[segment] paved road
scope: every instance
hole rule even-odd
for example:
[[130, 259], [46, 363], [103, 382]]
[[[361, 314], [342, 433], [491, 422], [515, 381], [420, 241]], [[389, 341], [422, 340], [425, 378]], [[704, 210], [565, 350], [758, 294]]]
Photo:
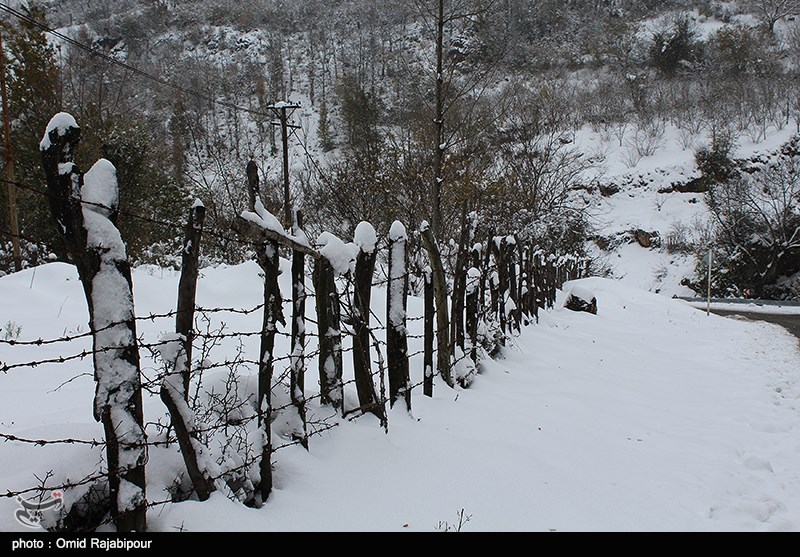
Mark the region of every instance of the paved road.
[[718, 310], [712, 309], [712, 313], [724, 316], [741, 316], [752, 320], [761, 321], [777, 324], [784, 327], [800, 340], [800, 315], [782, 314], [775, 314], [753, 313], [745, 311], [729, 310]]

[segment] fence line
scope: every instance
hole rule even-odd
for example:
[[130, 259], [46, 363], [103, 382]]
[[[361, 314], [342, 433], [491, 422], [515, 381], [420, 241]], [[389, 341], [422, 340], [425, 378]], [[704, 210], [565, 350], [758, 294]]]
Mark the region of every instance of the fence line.
[[[567, 281], [584, 276], [588, 269], [586, 260], [573, 256], [547, 254], [512, 235], [498, 236], [491, 232], [474, 251], [477, 217], [466, 219], [461, 242], [441, 256], [429, 232], [425, 250], [450, 264], [440, 267], [443, 280], [437, 283], [437, 308], [426, 307], [423, 315], [409, 316], [406, 308], [407, 288], [395, 305], [402, 301], [402, 315], [392, 315], [388, 307], [385, 321], [371, 306], [363, 316], [357, 305], [357, 294], [368, 299], [372, 288], [387, 286], [387, 301], [398, 294], [392, 290], [393, 281], [423, 283], [427, 279], [406, 267], [379, 280], [372, 268], [369, 281], [358, 284], [350, 273], [334, 277], [332, 290], [320, 290], [321, 285], [305, 275], [293, 287], [304, 301], [309, 297], [336, 318], [334, 353], [322, 345], [332, 331], [306, 331], [305, 322], [320, 327], [320, 313], [312, 320], [291, 298], [283, 299], [277, 279], [277, 246], [284, 245], [305, 263], [309, 255], [314, 261], [315, 271], [329, 263], [318, 245], [303, 246], [295, 240], [300, 221], [299, 214], [291, 236], [250, 221], [246, 227], [235, 228], [236, 238], [201, 229], [201, 234], [254, 247], [265, 278], [265, 301], [251, 308], [222, 307], [206, 308], [191, 300], [191, 308], [132, 317], [133, 323], [178, 318], [190, 312], [198, 314], [190, 331], [183, 337], [184, 351], [201, 355], [179, 370], [178, 361], [159, 362], [159, 354], [174, 338], [148, 342], [143, 334], [136, 335], [136, 347], [149, 351], [157, 373], [150, 377], [142, 370], [140, 388], [155, 393], [169, 383], [172, 377], [184, 373], [195, 378], [195, 394], [189, 402], [188, 378], [184, 395], [195, 420], [181, 431], [174, 430], [176, 414], [168, 404], [173, 423], [149, 422], [145, 425], [160, 429], [165, 439], [134, 441], [129, 448], [159, 447], [179, 443], [183, 454], [191, 446], [206, 446], [214, 435], [225, 433], [225, 452], [234, 445], [243, 463], [226, 469], [221, 475], [203, 478], [213, 484], [259, 465], [262, 484], [251, 487], [263, 503], [271, 491], [271, 457], [275, 451], [299, 444], [308, 449], [308, 439], [337, 425], [333, 418], [351, 419], [374, 412], [387, 432], [389, 427], [386, 405], [402, 394], [410, 411], [412, 395], [422, 386], [426, 396], [432, 396], [432, 353], [448, 350], [447, 360], [439, 359], [437, 373], [451, 386], [468, 387], [484, 356], [494, 354], [521, 330], [521, 322], [538, 322], [538, 311], [554, 307], [556, 290]], [[118, 352], [117, 346], [102, 346], [76, 353], [13, 363], [0, 362], [0, 372], [57, 364]], [[129, 322], [123, 321], [85, 332], [48, 339], [0, 339], [0, 344], [12, 347], [39, 347], [80, 341]], [[273, 446], [271, 440], [272, 416], [296, 409], [303, 429], [291, 432], [292, 440]], [[264, 312], [263, 326], [257, 331], [225, 331], [225, 325], [212, 322], [220, 314], [253, 315]], [[37, 445], [74, 444], [108, 448], [109, 441], [70, 439], [28, 439], [0, 432], [2, 441]], [[201, 402], [200, 391], [204, 373], [218, 369], [229, 370], [224, 393], [209, 392]], [[252, 397], [240, 398], [237, 390], [242, 365], [258, 372], [259, 391], [254, 405]], [[304, 383], [308, 359], [317, 359], [320, 377], [320, 392], [307, 397], [295, 387]], [[435, 332], [426, 325], [424, 334], [408, 334], [407, 322], [433, 320], [433, 312], [443, 319]], [[333, 414], [322, 420], [307, 419], [306, 410], [312, 400], [333, 408]], [[286, 305], [292, 308], [292, 324], [302, 319], [302, 341], [298, 342], [298, 327], [292, 326], [289, 333], [278, 329]], [[224, 340], [238, 340], [237, 356], [219, 358], [215, 355]], [[243, 340], [258, 337], [262, 342], [258, 358], [246, 358]], [[275, 336], [291, 339], [292, 352], [281, 356], [273, 354]], [[411, 383], [407, 370], [421, 355], [423, 359], [422, 381]], [[421, 350], [389, 349], [396, 340], [424, 340]], [[107, 478], [102, 473], [89, 475], [82, 480], [46, 489], [73, 488]], [[178, 231], [175, 224], [119, 210], [120, 214]], [[354, 358], [355, 378], [342, 378], [342, 357], [347, 353]], [[357, 386], [360, 406], [346, 409], [343, 392]], [[392, 248], [393, 242], [384, 239], [374, 245], [370, 256]], [[2, 495], [12, 497], [44, 491], [45, 485]], [[286, 403], [272, 404], [282, 388], [290, 392]], [[260, 431], [266, 441], [260, 450], [252, 437]], [[51, 192], [16, 184], [34, 193], [52, 197]], [[396, 374], [398, 361], [407, 369], [405, 378]], [[480, 337], [477, 332], [479, 322], [491, 334]], [[104, 205], [77, 200], [82, 204], [108, 210]], [[390, 338], [390, 333], [402, 327], [403, 336]], [[451, 376], [452, 371], [464, 367], [467, 374]], [[214, 397], [222, 403], [222, 411], [213, 408]], [[232, 422], [221, 414], [241, 414]], [[350, 347], [341, 346], [343, 338], [351, 338]], [[400, 253], [407, 261], [406, 241]], [[333, 369], [327, 370], [329, 357], [333, 356]], [[117, 450], [128, 445], [116, 439]], [[275, 377], [274, 368], [285, 366]], [[386, 372], [391, 396], [387, 397]], [[433, 336], [440, 342], [434, 349]], [[442, 343], [444, 333], [451, 335]]]

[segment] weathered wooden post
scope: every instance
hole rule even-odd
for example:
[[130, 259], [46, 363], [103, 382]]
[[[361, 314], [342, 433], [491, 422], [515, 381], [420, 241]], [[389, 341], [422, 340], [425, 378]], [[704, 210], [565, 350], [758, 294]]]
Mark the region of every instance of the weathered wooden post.
[[556, 264], [556, 255], [550, 254], [546, 259], [547, 289], [547, 303], [549, 310], [554, 307], [556, 299], [557, 283]]
[[372, 376], [370, 351], [371, 341], [370, 318], [371, 312], [370, 307], [372, 282], [377, 252], [377, 236], [373, 226], [366, 222], [360, 222], [355, 231], [354, 243], [358, 249], [355, 270], [353, 310], [354, 342], [353, 358], [355, 383], [361, 411], [372, 413], [382, 421], [385, 419], [383, 408], [376, 393]]
[[547, 305], [547, 283], [545, 259], [541, 250], [537, 250], [535, 257], [535, 267], [534, 267], [536, 290], [537, 310], [537, 317], [539, 309], [544, 310]]
[[185, 232], [182, 253], [181, 275], [179, 281], [176, 320], [176, 333], [183, 336], [183, 349], [187, 363], [186, 368], [182, 373], [184, 392], [184, 398], [188, 400], [191, 371], [192, 353], [192, 346], [194, 338], [194, 319], [197, 281], [199, 273], [199, 260], [201, 240], [206, 210], [199, 198], [191, 207]]
[[434, 375], [433, 362], [435, 328], [434, 325], [435, 311], [434, 294], [433, 271], [428, 265], [423, 269], [424, 291], [424, 317], [423, 362], [424, 369], [423, 386], [423, 394], [429, 397], [433, 396]]
[[[497, 267], [497, 313], [502, 333], [504, 337], [509, 332], [508, 317], [506, 311], [506, 302], [508, 294], [509, 282], [508, 272], [509, 268], [507, 262], [506, 237], [496, 237], [494, 243], [496, 267]], [[501, 345], [505, 345], [504, 338]]]
[[481, 273], [476, 267], [472, 266], [467, 272], [466, 295], [466, 330], [469, 341], [469, 355], [473, 363], [477, 365], [478, 361], [477, 357], [479, 301]]
[[462, 230], [454, 269], [452, 294], [451, 299], [451, 339], [456, 353], [456, 346], [463, 354], [465, 347], [465, 329], [464, 314], [467, 276], [471, 255], [471, 246], [474, 239], [478, 221], [477, 213], [473, 212], [467, 214], [465, 202], [462, 214]]
[[329, 404], [339, 411], [343, 411], [344, 400], [342, 370], [343, 368], [341, 330], [341, 302], [335, 282], [336, 271], [331, 261], [330, 256], [342, 251], [344, 243], [330, 233], [322, 233], [317, 240], [322, 256], [316, 260], [312, 276], [315, 293], [319, 341], [319, 377], [321, 400], [323, 404]]
[[455, 384], [452, 371], [451, 347], [449, 337], [449, 319], [447, 303], [448, 291], [445, 273], [438, 245], [427, 222], [422, 222], [420, 231], [430, 262], [432, 270], [437, 323], [437, 371], [448, 386], [454, 388]]
[[517, 252], [517, 243], [516, 239], [512, 234], [505, 238], [504, 250], [505, 252], [504, 257], [506, 266], [507, 288], [504, 296], [508, 330], [509, 333], [520, 329], [519, 301], [518, 294], [518, 285], [519, 281], [517, 260], [516, 256]]
[[405, 226], [396, 220], [389, 230], [389, 240], [387, 300], [387, 363], [391, 406], [401, 398], [405, 401], [406, 409], [411, 411], [411, 393], [408, 354], [407, 327], [407, 299], [408, 295], [407, 246], [408, 237]]
[[202, 464], [203, 460], [201, 455], [206, 451], [196, 438], [194, 416], [188, 404], [188, 394], [190, 381], [196, 288], [199, 268], [200, 243], [205, 215], [205, 208], [198, 199], [189, 211], [182, 254], [182, 263], [181, 276], [179, 281], [175, 340], [179, 348], [168, 363], [173, 370], [163, 380], [159, 396], [168, 409], [188, 474], [199, 500], [206, 501], [215, 488], [209, 472]]
[[500, 317], [500, 279], [498, 249], [498, 237], [490, 236], [488, 241], [487, 258], [488, 285], [490, 302], [490, 312], [493, 318], [499, 321]]
[[250, 201], [253, 205], [234, 223], [234, 229], [241, 235], [249, 238], [255, 246], [256, 259], [264, 274], [263, 294], [264, 306], [260, 338], [257, 405], [258, 423], [262, 433], [261, 457], [259, 464], [260, 476], [257, 486], [257, 494], [253, 502], [257, 507], [266, 502], [273, 485], [271, 462], [272, 449], [271, 434], [272, 401], [271, 392], [274, 367], [274, 346], [278, 322], [285, 324], [282, 309], [282, 299], [278, 284], [279, 270], [279, 240], [286, 237], [285, 231], [277, 218], [265, 209], [259, 197], [259, 177], [256, 163], [251, 160], [247, 167], [248, 191]]
[[484, 310], [485, 278], [485, 269], [483, 265], [483, 245], [479, 242], [472, 245], [471, 252], [471, 267], [467, 274], [466, 309], [466, 326], [467, 332], [470, 342], [470, 356], [473, 362], [477, 365], [478, 326], [481, 314]]
[[[292, 250], [292, 305], [293, 311], [292, 318], [290, 372], [290, 399], [300, 418], [302, 431], [293, 433], [293, 438], [300, 442], [302, 446], [308, 449], [308, 442], [305, 391], [305, 350], [306, 324], [305, 313], [307, 296], [305, 282], [305, 252], [298, 250]], [[303, 229], [302, 213], [296, 209], [293, 214], [292, 236], [298, 241], [305, 244], [309, 244], [307, 237]]]
[[518, 295], [520, 312], [526, 319], [525, 324], [531, 316], [530, 307], [530, 277], [528, 265], [530, 253], [527, 245], [523, 242], [518, 242], [519, 271], [520, 275]]
[[[272, 451], [271, 432], [272, 399], [271, 395], [274, 366], [274, 346], [278, 323], [285, 325], [278, 279], [280, 273], [279, 262], [279, 246], [314, 257], [319, 262], [323, 256], [310, 246], [304, 234], [292, 235], [287, 234], [280, 221], [265, 208], [258, 195], [259, 178], [256, 164], [251, 161], [247, 168], [249, 195], [252, 210], [243, 213], [233, 225], [234, 230], [256, 246], [257, 261], [264, 274], [264, 311], [260, 340], [258, 386], [258, 419], [262, 432], [263, 446], [260, 462], [260, 479], [257, 486], [257, 496], [253, 503], [259, 506], [265, 502], [272, 488], [271, 455]], [[296, 374], [292, 381], [295, 386], [301, 381]], [[300, 327], [302, 320], [298, 324], [298, 342]], [[329, 282], [333, 282], [332, 270]], [[296, 394], [293, 388], [290, 397]]]
[[114, 165], [102, 158], [84, 175], [74, 163], [74, 152], [80, 142], [80, 129], [72, 116], [66, 113], [59, 113], [50, 120], [40, 145], [42, 163], [46, 177], [50, 208], [67, 249], [73, 256], [86, 297], [93, 336], [93, 357], [96, 386], [93, 415], [104, 426], [112, 518], [119, 532], [143, 532], [147, 530], [145, 466], [147, 457], [142, 405], [139, 351], [137, 338], [131, 272], [124, 243], [115, 223], [118, 215], [119, 190]]

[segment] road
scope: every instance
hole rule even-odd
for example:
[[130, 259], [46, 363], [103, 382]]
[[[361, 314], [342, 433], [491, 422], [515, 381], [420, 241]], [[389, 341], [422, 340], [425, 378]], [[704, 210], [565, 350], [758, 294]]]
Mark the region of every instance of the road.
[[[712, 304], [725, 304], [730, 307], [726, 309], [717, 309], [712, 305], [711, 312], [721, 316], [738, 316], [757, 321], [764, 321], [782, 326], [800, 340], [800, 311], [796, 314], [775, 313], [773, 314], [757, 312], [751, 312], [744, 309], [741, 310], [729, 309], [737, 304], [755, 304], [761, 307], [778, 306], [788, 307], [795, 306], [800, 308], [800, 302], [786, 301], [758, 300], [718, 299], [711, 299]], [[680, 297], [679, 299], [694, 303], [697, 308], [706, 311], [706, 300], [702, 298]]]
[[724, 310], [712, 309], [712, 313], [723, 316], [739, 316], [758, 321], [764, 321], [782, 326], [788, 330], [800, 340], [800, 315], [784, 314], [770, 314], [733, 310]]

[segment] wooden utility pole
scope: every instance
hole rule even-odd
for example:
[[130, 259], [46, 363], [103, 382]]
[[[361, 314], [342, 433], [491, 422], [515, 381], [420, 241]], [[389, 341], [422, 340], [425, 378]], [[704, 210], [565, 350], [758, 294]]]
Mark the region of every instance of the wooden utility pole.
[[279, 120], [271, 124], [275, 126], [280, 126], [281, 131], [283, 166], [283, 179], [284, 201], [283, 211], [284, 225], [288, 230], [292, 225], [292, 212], [289, 172], [289, 159], [288, 142], [291, 134], [301, 126], [289, 124], [289, 114], [301, 106], [298, 104], [293, 104], [286, 102], [279, 102], [269, 107]]
[[11, 130], [5, 74], [5, 60], [2, 42], [2, 35], [0, 32], [0, 92], [2, 99], [2, 105], [5, 147], [5, 177], [7, 188], [9, 211], [10, 230], [12, 238], [14, 266], [17, 273], [22, 270], [20, 245], [19, 240], [19, 228], [16, 201], [16, 190], [13, 155], [11, 140]]

